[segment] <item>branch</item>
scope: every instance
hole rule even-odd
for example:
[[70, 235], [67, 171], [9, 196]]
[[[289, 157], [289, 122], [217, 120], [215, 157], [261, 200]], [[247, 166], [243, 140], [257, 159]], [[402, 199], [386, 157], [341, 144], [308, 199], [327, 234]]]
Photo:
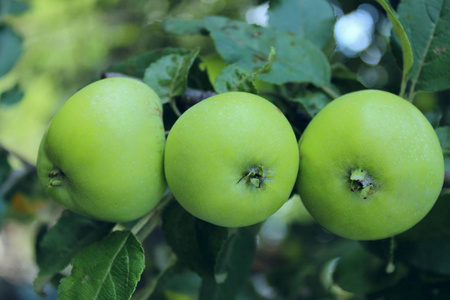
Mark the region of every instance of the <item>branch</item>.
[[333, 99], [335, 99], [339, 97], [340, 95], [333, 90], [329, 87], [325, 86], [322, 86], [321, 89], [329, 96]]
[[158, 225], [161, 218], [161, 214], [165, 207], [174, 199], [173, 195], [170, 190], [160, 201], [158, 205], [149, 213], [138, 221], [131, 230], [137, 237], [142, 243], [145, 239], [156, 227]]
[[176, 104], [175, 100], [176, 99], [172, 97], [171, 99], [170, 97], [169, 103], [173, 111], [177, 117], [180, 117], [181, 115], [181, 113]]

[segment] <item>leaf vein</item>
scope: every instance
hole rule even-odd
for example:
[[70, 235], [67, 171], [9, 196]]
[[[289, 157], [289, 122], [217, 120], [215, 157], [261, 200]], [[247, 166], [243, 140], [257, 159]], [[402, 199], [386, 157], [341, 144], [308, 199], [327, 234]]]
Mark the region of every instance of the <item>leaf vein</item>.
[[101, 288], [104, 284], [111, 271], [112, 267], [113, 264], [117, 256], [122, 250], [122, 249], [125, 245], [128, 239], [128, 236], [122, 243], [119, 248], [114, 255], [108, 268], [106, 271], [104, 276], [99, 287], [99, 288], [94, 296], [94, 299], [98, 299], [99, 293], [100, 295]]
[[410, 91], [410, 98], [413, 94], [415, 89], [415, 87], [418, 81], [428, 53], [432, 43], [433, 42], [436, 29], [441, 18], [443, 2], [441, 2], [441, 7], [439, 11], [439, 15], [434, 24], [433, 19], [427, 9], [427, 14], [431, 21], [433, 25], [431, 29], [431, 33], [429, 36], [429, 38], [422, 54], [422, 56], [418, 65], [418, 69], [412, 83]]

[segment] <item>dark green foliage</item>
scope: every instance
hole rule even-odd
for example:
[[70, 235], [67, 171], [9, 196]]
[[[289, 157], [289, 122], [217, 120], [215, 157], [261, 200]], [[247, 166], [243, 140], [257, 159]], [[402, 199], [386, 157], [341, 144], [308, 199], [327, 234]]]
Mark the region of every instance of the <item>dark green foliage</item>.
[[167, 242], [177, 256], [179, 262], [188, 266], [194, 271], [203, 276], [214, 277], [214, 269], [216, 257], [227, 237], [228, 231], [226, 228], [216, 226], [197, 219], [184, 210], [178, 203], [172, 203], [165, 211], [163, 217], [163, 229], [166, 236]]

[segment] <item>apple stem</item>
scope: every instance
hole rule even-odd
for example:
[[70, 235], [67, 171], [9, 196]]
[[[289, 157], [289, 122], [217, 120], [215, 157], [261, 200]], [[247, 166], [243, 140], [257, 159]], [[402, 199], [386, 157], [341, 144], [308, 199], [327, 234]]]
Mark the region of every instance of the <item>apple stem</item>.
[[389, 258], [388, 265], [387, 263], [386, 269], [386, 273], [388, 273], [389, 274], [394, 272], [395, 271], [394, 256], [395, 245], [395, 241], [394, 237], [391, 237], [390, 240]]
[[264, 167], [261, 163], [258, 167], [255, 167], [251, 169], [248, 173], [239, 179], [238, 183], [244, 180], [246, 184], [252, 184], [254, 187], [259, 188], [261, 187], [264, 181], [265, 175]]
[[357, 191], [359, 194], [363, 199], [367, 199], [369, 196], [375, 192], [374, 187], [374, 185], [372, 179], [367, 172], [367, 171], [360, 168], [356, 168], [351, 171], [350, 178], [350, 185], [351, 191]]

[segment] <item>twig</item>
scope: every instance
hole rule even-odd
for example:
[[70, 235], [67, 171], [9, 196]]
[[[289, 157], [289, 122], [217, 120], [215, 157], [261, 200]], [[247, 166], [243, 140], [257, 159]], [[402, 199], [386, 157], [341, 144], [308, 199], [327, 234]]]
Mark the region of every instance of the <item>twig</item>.
[[394, 236], [390, 238], [389, 258], [385, 271], [389, 274], [394, 272], [395, 271], [394, 256], [395, 244], [395, 240]]
[[159, 223], [161, 217], [161, 213], [166, 206], [174, 199], [172, 192], [169, 191], [160, 201], [158, 205], [149, 213], [145, 216], [139, 220], [137, 224], [135, 224], [131, 230], [137, 237], [141, 242], [154, 230]]
[[169, 103], [173, 111], [177, 117], [180, 117], [181, 115], [181, 113], [178, 108], [176, 104], [175, 98], [173, 96], [171, 99], [170, 97]]
[[158, 275], [149, 282], [132, 297], [132, 300], [148, 300], [154, 293], [158, 287], [162, 285], [176, 273], [179, 266], [177, 263], [177, 258], [173, 254], [165, 269], [161, 271]]
[[322, 86], [321, 89], [329, 96], [334, 99], [338, 98], [340, 95], [334, 91], [329, 87], [325, 86]]
[[400, 97], [404, 98], [406, 90], [406, 83], [407, 81], [406, 76], [407, 75], [403, 74], [402, 79], [399, 95]]

